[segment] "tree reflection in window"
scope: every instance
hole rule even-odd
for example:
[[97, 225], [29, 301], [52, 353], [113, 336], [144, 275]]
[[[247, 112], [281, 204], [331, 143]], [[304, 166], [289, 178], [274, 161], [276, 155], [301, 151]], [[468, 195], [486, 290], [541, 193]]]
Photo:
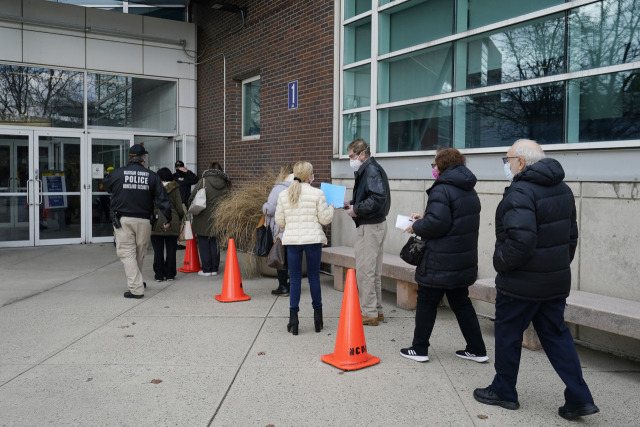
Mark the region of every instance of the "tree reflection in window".
[[83, 106], [84, 96], [83, 73], [71, 71], [0, 64], [0, 124], [73, 128], [81, 128], [83, 124]]

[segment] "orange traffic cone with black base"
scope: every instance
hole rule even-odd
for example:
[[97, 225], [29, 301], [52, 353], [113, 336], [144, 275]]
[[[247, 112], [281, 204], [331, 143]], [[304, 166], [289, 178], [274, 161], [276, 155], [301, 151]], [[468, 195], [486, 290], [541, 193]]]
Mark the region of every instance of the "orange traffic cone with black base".
[[355, 370], [371, 366], [380, 362], [380, 358], [368, 354], [365, 340], [364, 331], [355, 275], [355, 270], [349, 269], [346, 277], [344, 293], [335, 346], [334, 353], [321, 356], [322, 361], [343, 370]]
[[187, 243], [184, 260], [182, 268], [177, 269], [178, 271], [186, 273], [190, 273], [197, 272], [201, 270], [198, 251], [197, 244], [195, 239], [189, 239]]
[[229, 239], [226, 258], [224, 275], [221, 295], [216, 295], [215, 299], [221, 302], [228, 302], [245, 301], [251, 298], [243, 292], [242, 282], [239, 265], [237, 257], [234, 239]]

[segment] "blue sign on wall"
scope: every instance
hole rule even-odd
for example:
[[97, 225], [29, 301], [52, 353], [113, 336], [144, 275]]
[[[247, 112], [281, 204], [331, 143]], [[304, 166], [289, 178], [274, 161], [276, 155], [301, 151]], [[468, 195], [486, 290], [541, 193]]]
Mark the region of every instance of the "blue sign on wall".
[[288, 109], [290, 110], [299, 108], [298, 107], [298, 82], [296, 79], [295, 81], [289, 82], [288, 85]]

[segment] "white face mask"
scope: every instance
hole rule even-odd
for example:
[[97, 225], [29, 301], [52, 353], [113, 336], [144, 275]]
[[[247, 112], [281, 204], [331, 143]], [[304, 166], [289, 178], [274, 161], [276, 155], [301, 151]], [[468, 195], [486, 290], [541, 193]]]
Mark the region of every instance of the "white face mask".
[[506, 177], [509, 181], [513, 181], [514, 176], [510, 169], [510, 163], [508, 162], [504, 164], [504, 172]]
[[309, 182], [310, 186], [313, 182], [314, 180], [314, 175], [312, 173], [311, 178]]
[[354, 160], [350, 160], [350, 167], [355, 170], [357, 171], [360, 167], [362, 164], [362, 162], [358, 159], [357, 158]]

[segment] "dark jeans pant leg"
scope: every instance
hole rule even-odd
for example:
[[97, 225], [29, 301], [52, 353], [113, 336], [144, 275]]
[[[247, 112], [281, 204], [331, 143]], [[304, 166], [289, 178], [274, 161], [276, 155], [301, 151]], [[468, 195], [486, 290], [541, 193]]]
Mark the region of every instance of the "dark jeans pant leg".
[[538, 308], [539, 303], [516, 300], [498, 292], [496, 298], [495, 339], [495, 365], [496, 374], [491, 385], [491, 390], [503, 399], [514, 402], [519, 401], [516, 387], [522, 348], [523, 334]]
[[532, 322], [545, 352], [551, 364], [566, 386], [564, 394], [566, 402], [576, 404], [593, 403], [593, 398], [583, 376], [579, 359], [572, 336], [564, 321], [564, 312], [567, 299], [562, 299], [544, 302], [533, 318]]
[[318, 243], [316, 244], [312, 244], [304, 245], [307, 263], [307, 277], [309, 282], [312, 301], [312, 307], [315, 309], [322, 309], [322, 303], [320, 279], [320, 270], [322, 250], [322, 244]]
[[211, 238], [207, 236], [198, 236], [197, 239], [199, 252], [201, 260], [200, 259], [203, 272], [217, 272], [219, 268], [220, 258], [217, 248], [217, 241], [215, 238]]
[[177, 272], [176, 267], [177, 238], [177, 236], [164, 236], [164, 243], [166, 250], [165, 273], [167, 278], [175, 278]]
[[299, 312], [299, 305], [301, 290], [302, 268], [302, 261], [303, 245], [286, 245], [290, 282], [290, 311]]
[[416, 311], [414, 335], [412, 346], [420, 354], [428, 354], [429, 341], [435, 322], [437, 314], [437, 308], [445, 292], [443, 289], [430, 288], [422, 286], [418, 286], [418, 293]]
[[486, 355], [486, 349], [480, 328], [476, 312], [469, 297], [468, 287], [463, 287], [447, 290], [446, 293], [448, 302], [457, 319], [460, 329], [466, 342], [466, 346], [465, 351], [478, 355]]
[[154, 253], [153, 267], [155, 279], [162, 280], [165, 278], [164, 245], [164, 240], [162, 236], [152, 235], [150, 238]]
[[288, 270], [284, 269], [286, 270], [275, 270], [277, 271], [277, 275], [278, 281], [280, 287], [285, 287], [287, 286], [288, 276]]

